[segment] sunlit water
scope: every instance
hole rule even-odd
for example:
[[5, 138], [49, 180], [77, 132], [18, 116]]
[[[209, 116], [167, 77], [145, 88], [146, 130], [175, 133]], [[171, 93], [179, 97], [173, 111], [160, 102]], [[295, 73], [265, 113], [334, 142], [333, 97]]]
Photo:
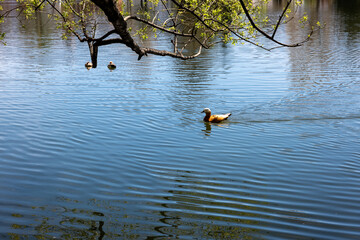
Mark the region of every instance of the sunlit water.
[[[250, 46], [235, 47], [218, 45], [194, 60], [184, 61], [152, 56], [136, 61], [136, 55], [120, 45], [100, 48], [99, 67], [89, 71], [84, 68], [84, 63], [89, 60], [87, 46], [74, 40], [62, 41], [53, 26], [43, 21], [23, 29], [16, 20], [2, 28], [8, 32], [8, 45], [0, 49], [0, 238], [113, 239], [360, 239], [360, 149], [359, 145], [360, 117], [360, 47], [359, 18], [350, 12], [351, 6], [335, 8], [322, 6], [322, 20], [327, 22], [327, 26], [303, 47], [294, 49], [279, 49], [269, 52]], [[219, 113], [232, 112], [230, 120], [220, 124], [203, 124], [201, 111], [206, 106]], [[296, 37], [289, 26], [280, 34], [286, 41]], [[105, 67], [110, 60], [117, 64], [117, 69], [111, 72]]]

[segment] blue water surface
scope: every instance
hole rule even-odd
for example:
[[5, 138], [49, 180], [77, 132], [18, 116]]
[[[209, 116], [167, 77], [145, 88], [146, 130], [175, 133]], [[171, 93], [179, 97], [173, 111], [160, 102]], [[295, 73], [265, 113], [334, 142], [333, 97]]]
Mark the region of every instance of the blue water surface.
[[[359, 141], [360, 119], [360, 38], [358, 18], [343, 6], [322, 6], [319, 17], [328, 24], [302, 47], [290, 49], [281, 48], [268, 52], [251, 45], [239, 46], [217, 45], [194, 60], [184, 61], [167, 57], [149, 56], [137, 62], [137, 56], [124, 46], [112, 45], [100, 48], [98, 68], [88, 70], [83, 66], [89, 59], [88, 47], [75, 39], [61, 40], [59, 30], [41, 20], [24, 28], [15, 20], [2, 26], [1, 30], [7, 32], [7, 45], [0, 48], [0, 239], [30, 238], [87, 239], [360, 239], [360, 154]], [[233, 112], [228, 121], [217, 124], [204, 124], [201, 110], [207, 106], [217, 113]], [[279, 35], [286, 42], [303, 36], [290, 25], [282, 29]], [[161, 38], [157, 40], [149, 40], [153, 47], [164, 47], [170, 44]], [[106, 66], [110, 60], [117, 64], [116, 70], [110, 72]]]

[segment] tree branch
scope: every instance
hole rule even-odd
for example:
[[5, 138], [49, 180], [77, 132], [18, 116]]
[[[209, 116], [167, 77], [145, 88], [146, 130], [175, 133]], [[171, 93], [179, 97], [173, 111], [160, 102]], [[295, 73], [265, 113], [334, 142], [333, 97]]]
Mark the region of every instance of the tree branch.
[[8, 17], [9, 14], [13, 11], [18, 9], [22, 9], [22, 7], [21, 6], [17, 6], [7, 11], [5, 11], [1, 16], [0, 14], [0, 18], [3, 18]]
[[185, 60], [192, 59], [200, 55], [201, 53], [202, 48], [200, 45], [199, 49], [198, 53], [197, 53], [193, 55], [188, 56], [184, 56], [184, 55], [180, 53], [176, 53], [162, 50], [159, 50], [151, 48], [143, 48], [144, 51], [148, 54], [150, 54], [162, 56], [169, 56], [175, 58], [179, 58]]
[[118, 43], [125, 44], [125, 43], [122, 39], [118, 38], [114, 38], [116, 39], [110, 39], [106, 40], [98, 41], [95, 42], [94, 45], [99, 46], [110, 45], [108, 44]]
[[207, 28], [214, 32], [218, 32], [217, 31], [207, 24], [206, 24], [204, 20], [192, 10], [186, 7], [179, 3], [175, 0], [172, 0], [172, 2], [180, 8], [184, 9], [185, 10], [190, 13], [196, 18]]
[[275, 28], [273, 33], [271, 37], [273, 39], [275, 36], [277, 30], [282, 20], [282, 19], [284, 16], [289, 6], [292, 1], [293, 0], [288, 0], [287, 4], [284, 9], [278, 20]]
[[232, 33], [241, 40], [256, 46], [268, 51], [270, 50], [266, 48], [247, 39], [243, 37], [236, 32], [232, 29], [221, 22], [214, 19], [206, 19], [209, 21], [213, 21], [223, 26], [224, 28]]
[[[57, 7], [52, 4], [54, 3], [52, 3], [48, 0], [46, 0], [51, 7], [60, 15], [65, 23], [68, 22], [66, 17], [56, 8]], [[83, 38], [74, 30], [73, 29], [71, 26], [66, 27], [78, 38], [80, 42], [83, 42], [87, 40], [88, 39]]]
[[116, 33], [116, 30], [112, 30], [108, 32], [101, 37], [96, 39], [92, 39], [95, 41], [102, 41], [106, 38], [112, 34]]
[[165, 28], [155, 24], [151, 22], [140, 18], [136, 16], [128, 16], [123, 19], [126, 21], [131, 20], [135, 20], [146, 24], [151, 26], [164, 32], [166, 32], [175, 35], [185, 37], [193, 37], [193, 35], [191, 34], [187, 34], [174, 31], [169, 30]]
[[176, 36], [186, 37], [195, 39], [200, 45], [206, 49], [209, 48], [201, 42], [196, 36], [195, 34], [191, 33], [192, 34], [181, 33], [176, 31], [172, 31], [160, 26], [146, 20], [139, 18], [136, 16], [128, 16], [124, 18], [125, 21], [133, 19], [134, 20], [139, 21], [146, 24], [151, 26], [164, 32], [166, 32]]
[[43, 0], [39, 5], [35, 7], [35, 11], [37, 11], [42, 5], [46, 0]]
[[131, 36], [127, 29], [127, 24], [119, 10], [115, 4], [116, 3], [112, 0], [90, 0], [99, 7], [105, 14], [114, 27], [114, 30], [119, 34], [125, 45], [132, 49], [132, 50], [138, 54], [138, 60], [140, 60], [142, 56], [146, 54], [142, 48], [137, 44]]
[[[166, 5], [164, 1], [165, 0], [161, 0], [162, 4], [165, 8], [169, 16], [171, 16], [171, 12], [170, 11]], [[173, 26], [176, 26], [175, 20], [174, 19], [170, 17], [171, 21], [173, 22]], [[164, 23], [165, 25], [166, 20]]]
[[245, 4], [243, 0], [239, 0], [240, 3], [249, 21], [253, 28], [254, 28], [260, 33], [267, 38], [276, 43], [282, 46], [287, 47], [294, 47], [301, 46], [302, 43], [290, 44], [285, 44], [276, 40], [261, 29], [255, 24], [252, 18], [249, 13], [248, 9], [247, 9]]

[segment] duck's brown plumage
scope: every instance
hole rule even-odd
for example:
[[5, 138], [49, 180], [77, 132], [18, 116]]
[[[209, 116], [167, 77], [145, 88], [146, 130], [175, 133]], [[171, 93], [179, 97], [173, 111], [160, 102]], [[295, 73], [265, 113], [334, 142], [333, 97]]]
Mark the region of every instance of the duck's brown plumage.
[[202, 111], [206, 113], [206, 114], [203, 120], [206, 122], [211, 122], [218, 123], [225, 120], [230, 116], [231, 116], [231, 113], [224, 114], [220, 115], [211, 115], [211, 110], [207, 108]]

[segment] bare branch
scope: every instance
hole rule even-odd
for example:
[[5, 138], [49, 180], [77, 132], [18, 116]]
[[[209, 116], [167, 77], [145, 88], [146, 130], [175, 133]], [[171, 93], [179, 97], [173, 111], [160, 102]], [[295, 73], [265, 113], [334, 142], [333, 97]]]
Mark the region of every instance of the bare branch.
[[96, 41], [94, 45], [97, 46], [110, 45], [108, 44], [118, 43], [125, 44], [125, 43], [122, 39], [118, 38], [114, 39], [112, 39], [104, 40], [97, 42]]
[[163, 26], [166, 26], [169, 21], [172, 21], [173, 22], [173, 26], [177, 26], [176, 25], [173, 18], [169, 17], [171, 18], [166, 19], [163, 23]]
[[224, 28], [232, 33], [241, 40], [256, 46], [268, 51], [270, 50], [266, 48], [247, 39], [243, 37], [236, 32], [232, 29], [221, 22], [214, 19], [205, 19], [209, 21], [213, 21], [223, 26]]
[[95, 39], [92, 40], [96, 41], [102, 41], [106, 38], [112, 34], [116, 33], [116, 30], [112, 30], [110, 31], [102, 36], [102, 37]]
[[181, 55], [182, 53], [187, 46], [191, 41], [191, 39], [187, 39], [189, 40], [185, 43], [180, 51]]
[[151, 48], [143, 48], [144, 51], [148, 54], [150, 54], [162, 56], [169, 56], [175, 58], [177, 58], [185, 60], [192, 59], [200, 55], [201, 53], [202, 48], [200, 45], [199, 49], [198, 53], [197, 53], [193, 55], [188, 56], [184, 56], [184, 55], [180, 53], [176, 53], [162, 50], [159, 50]]
[[[161, 0], [161, 1], [167, 12], [169, 16], [171, 16], [171, 12], [170, 11], [167, 7], [164, 1], [165, 0]], [[176, 26], [175, 20], [172, 19], [174, 18], [169, 17], [171, 18], [168, 18], [172, 20], [174, 26]], [[164, 23], [165, 25], [166, 20]]]
[[173, 31], [169, 30], [161, 26], [155, 24], [146, 20], [140, 18], [136, 16], [128, 16], [124, 18], [125, 20], [126, 21], [131, 20], [135, 20], [144, 23], [162, 31], [175, 35], [185, 37], [193, 37], [193, 35], [191, 34], [179, 33], [181, 32]]
[[125, 21], [130, 20], [134, 20], [139, 21], [146, 24], [151, 26], [162, 31], [172, 34], [176, 36], [187, 37], [195, 39], [199, 44], [203, 47], [207, 49], [208, 47], [203, 44], [196, 36], [195, 34], [191, 34], [181, 33], [176, 31], [172, 31], [148, 21], [140, 18], [136, 16], [128, 16], [124, 18]]
[[[21, 6], [17, 6], [9, 10], [4, 12], [1, 16], [0, 14], [0, 18], [8, 17], [9, 14], [13, 11], [19, 9], [23, 10]], [[17, 18], [19, 16], [18, 14]]]
[[159, 12], [159, 10], [155, 15], [151, 23], [155, 24], [153, 23], [155, 22], [157, 15], [158, 17]]
[[275, 28], [273, 33], [271, 37], [273, 39], [275, 36], [277, 30], [286, 12], [289, 7], [289, 6], [292, 1], [293, 0], [288, 0], [287, 4], [284, 9], [278, 20]]
[[66, 3], [72, 12], [81, 19], [83, 19], [83, 17], [73, 8], [71, 2], [70, 4], [68, 0], [65, 0]]
[[116, 3], [112, 0], [90, 0], [99, 7], [105, 14], [114, 27], [114, 30], [120, 35], [121, 39], [123, 39], [125, 45], [130, 48], [135, 52], [138, 54], [138, 60], [140, 60], [142, 56], [146, 54], [144, 51], [134, 40], [127, 29], [127, 23], [124, 18], [115, 4]]
[[287, 47], [295, 47], [303, 45], [301, 44], [303, 43], [289, 44], [285, 44], [276, 40], [269, 35], [257, 26], [254, 22], [252, 18], [249, 13], [248, 9], [247, 9], [243, 0], [239, 0], [240, 3], [247, 17], [253, 28], [254, 28], [261, 34], [272, 41], [282, 46]]
[[42, 5], [46, 0], [43, 0], [36, 8], [35, 6], [35, 11], [37, 11]]
[[[300, 42], [298, 42], [299, 45], [297, 46], [300, 46], [306, 42], [308, 42], [311, 38], [312, 34], [313, 36], [314, 30], [313, 28], [309, 34], [308, 34], [307, 38]], [[283, 47], [285, 46], [276, 46], [278, 47], [274, 47], [269, 49], [270, 51], [274, 49]]]

